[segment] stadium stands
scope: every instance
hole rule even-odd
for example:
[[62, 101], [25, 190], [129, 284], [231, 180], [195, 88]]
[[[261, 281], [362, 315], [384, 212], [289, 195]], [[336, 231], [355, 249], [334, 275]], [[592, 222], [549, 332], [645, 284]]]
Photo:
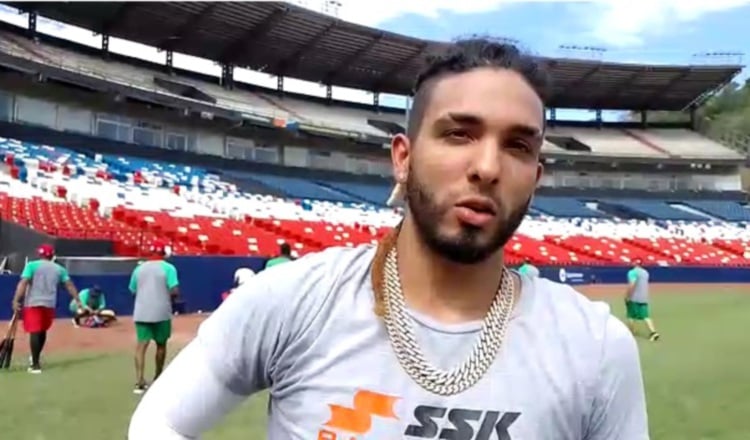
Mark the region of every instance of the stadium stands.
[[[368, 118], [376, 118], [399, 123], [403, 121], [403, 116], [394, 117], [388, 114], [353, 109], [332, 107], [292, 98], [281, 99], [272, 95], [245, 90], [239, 91], [231, 91], [211, 82], [182, 77], [174, 78], [170, 77], [170, 81], [193, 87], [214, 99], [217, 107], [278, 119], [286, 122], [293, 121], [341, 131], [348, 131], [385, 137], [389, 134], [367, 123]], [[176, 97], [185, 97], [161, 86], [155, 79], [160, 79], [166, 76], [156, 68], [149, 69], [60, 48], [47, 44], [37, 44], [13, 33], [0, 31], [0, 52], [58, 67], [74, 72], [99, 78], [129, 86]]]
[[276, 188], [284, 192], [291, 197], [296, 198], [339, 201], [342, 202], [362, 203], [364, 200], [359, 200], [339, 190], [310, 181], [293, 177], [280, 176], [268, 174], [254, 173], [253, 178], [261, 183], [270, 187]]
[[[278, 170], [289, 164], [280, 160], [271, 168], [226, 172], [134, 157], [129, 149], [123, 154], [85, 154], [73, 149], [0, 138], [0, 212], [5, 220], [61, 237], [111, 240], [116, 255], [139, 255], [156, 238], [169, 242], [177, 255], [271, 255], [282, 240], [291, 244], [298, 256], [334, 245], [348, 246], [375, 241], [400, 220], [400, 213], [382, 206], [391, 189], [389, 183], [365, 183], [342, 177], [308, 177]], [[506, 248], [510, 265], [527, 258], [540, 265], [570, 266], [581, 265], [600, 266], [625, 265], [638, 258], [651, 265], [750, 266], [745, 250], [750, 240], [750, 210], [741, 202], [720, 197], [697, 200], [676, 193], [660, 198], [626, 197], [618, 185], [606, 186], [614, 192], [605, 196], [545, 193], [534, 198], [528, 215]], [[187, 118], [189, 111], [207, 109], [235, 127], [238, 115], [263, 127], [318, 129], [327, 143], [367, 139], [369, 146], [380, 144], [403, 126], [404, 113], [390, 109], [339, 104], [247, 86], [231, 78], [215, 78], [133, 59], [43, 36], [1, 28], [0, 53], [6, 68], [27, 74], [42, 65], [46, 76], [66, 84], [102, 82], [107, 93], [116, 90], [128, 99], [130, 90], [149, 95], [141, 102], [154, 102]], [[343, 29], [301, 10], [279, 12], [278, 5], [257, 3], [238, 6], [223, 4], [216, 7], [226, 13], [241, 7], [246, 14], [277, 16], [270, 27], [280, 42], [269, 51], [267, 35], [248, 40], [247, 30], [231, 25], [224, 29], [202, 29], [200, 37], [180, 48], [185, 53], [217, 56], [234, 66], [247, 65], [274, 74], [389, 93], [404, 93], [411, 87], [418, 65], [437, 43], [382, 33], [353, 58], [336, 50], [311, 50], [328, 38], [362, 37], [363, 28]], [[560, 59], [548, 64], [560, 74], [548, 107], [665, 110], [682, 109], [737, 73], [739, 67], [632, 66]], [[740, 161], [741, 155], [685, 128], [635, 128], [631, 125], [565, 124], [557, 120], [549, 126], [542, 150], [546, 158], [561, 159], [567, 173], [583, 159], [600, 173], [610, 158], [628, 161], [674, 166], [697, 160]], [[170, 40], [172, 31], [136, 26], [119, 26], [120, 30], [140, 28], [136, 40], [145, 43]], [[119, 20], [141, 23], [149, 21], [149, 4], [140, 4]], [[301, 158], [291, 166], [309, 165], [304, 136], [294, 137]], [[210, 154], [219, 155], [229, 150], [228, 138], [218, 135]], [[102, 18], [81, 8], [63, 13], [78, 14], [84, 25]], [[305, 22], [305, 26], [322, 26], [317, 32], [283, 28]], [[231, 51], [247, 40], [265, 49]], [[182, 12], [171, 18], [182, 20], [191, 15], [176, 4], [163, 4]], [[287, 131], [278, 142], [280, 152], [291, 146]], [[69, 6], [46, 3], [39, 9], [54, 12]], [[232, 158], [257, 160], [241, 152]], [[718, 187], [732, 187], [731, 177]], [[226, 130], [227, 124], [213, 126], [213, 130]], [[694, 189], [686, 186], [665, 185], [669, 188]]]
[[[247, 90], [229, 90], [214, 83], [181, 76], [166, 76], [156, 64], [151, 68], [105, 59], [95, 54], [88, 54], [49, 44], [35, 43], [22, 36], [6, 31], [0, 31], [0, 52], [10, 55], [57, 67], [86, 76], [92, 76], [131, 87], [181, 99], [198, 100], [197, 96], [207, 96], [216, 107], [269, 118], [280, 124], [294, 123], [358, 135], [368, 135], [377, 138], [387, 139], [390, 133], [369, 123], [370, 118], [398, 124], [403, 123], [404, 115], [399, 113], [370, 111], [337, 106], [330, 106], [293, 97], [279, 97], [272, 94]], [[727, 159], [741, 159], [740, 154], [688, 130], [661, 130], [657, 129], [639, 130], [555, 127], [549, 127], [547, 137], [562, 140], [573, 140], [583, 145], [585, 150], [571, 150], [548, 139], [544, 142], [543, 151], [549, 153], [611, 155], [651, 158], [684, 157], [715, 157]], [[191, 87], [198, 92], [187, 98], [184, 93], [177, 93], [185, 87]], [[176, 88], [165, 86], [167, 82], [181, 86]]]
[[647, 157], [667, 157], [663, 152], [626, 135], [626, 133], [620, 130], [608, 129], [592, 129], [570, 128], [555, 127], [549, 130], [548, 136], [576, 139], [590, 148], [590, 153], [601, 155], [611, 155]]
[[603, 217], [607, 215], [589, 208], [582, 202], [576, 199], [565, 197], [536, 196], [533, 201], [532, 206], [539, 211], [553, 216], [562, 217]]
[[739, 203], [731, 201], [723, 201], [703, 200], [685, 202], [690, 206], [717, 218], [729, 221], [740, 222], [750, 222], [750, 210]]
[[689, 158], [718, 158], [739, 159], [743, 158], [739, 153], [700, 135], [694, 132], [684, 129], [650, 129], [648, 130], [629, 130], [629, 132], [646, 142], [656, 145], [665, 150], [671, 155]]
[[602, 201], [610, 205], [617, 205], [645, 218], [651, 218], [661, 220], [683, 220], [698, 221], [705, 220], [709, 217], [699, 215], [691, 212], [678, 209], [671, 206], [666, 201], [653, 200], [631, 199], [609, 199]]
[[[291, 177], [256, 173], [248, 176], [288, 194], [289, 198], [242, 192], [235, 186], [202, 169], [155, 162], [122, 156], [88, 156], [63, 148], [32, 144], [11, 139], [0, 139], [5, 173], [0, 173], [0, 200], [3, 217], [28, 227], [62, 237], [111, 239], [118, 255], [136, 255], [156, 237], [170, 242], [176, 254], [266, 255], [274, 252], [280, 240], [290, 242], [299, 255], [334, 245], [351, 245], [375, 241], [399, 220], [399, 213], [377, 206], [387, 194], [388, 186], [310, 181]], [[603, 204], [615, 204], [665, 222], [618, 218], [590, 208], [583, 201], [570, 197], [539, 196], [534, 199], [534, 211], [542, 214], [527, 217], [507, 247], [509, 259], [514, 264], [527, 257], [538, 264], [573, 265], [577, 264], [598, 265], [626, 264], [637, 258], [655, 265], [750, 265], [744, 254], [750, 233], [741, 222], [747, 220], [747, 210], [736, 202], [718, 201], [689, 201], [685, 204], [727, 221], [716, 221], [671, 207], [663, 201], [621, 199], [603, 200]]]

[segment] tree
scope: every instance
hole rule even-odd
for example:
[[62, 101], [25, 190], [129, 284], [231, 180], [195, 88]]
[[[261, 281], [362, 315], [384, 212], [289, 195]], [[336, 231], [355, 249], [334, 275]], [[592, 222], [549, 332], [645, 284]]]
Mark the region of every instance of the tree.
[[[712, 131], [733, 131], [750, 135], [750, 77], [742, 84], [735, 82], [729, 83], [711, 97], [697, 111], [696, 118], [699, 122], [704, 120], [710, 123]], [[647, 116], [649, 122], [676, 122], [689, 120], [689, 114], [682, 112], [651, 111]], [[640, 121], [640, 114], [636, 112], [631, 112], [628, 119], [635, 121]]]

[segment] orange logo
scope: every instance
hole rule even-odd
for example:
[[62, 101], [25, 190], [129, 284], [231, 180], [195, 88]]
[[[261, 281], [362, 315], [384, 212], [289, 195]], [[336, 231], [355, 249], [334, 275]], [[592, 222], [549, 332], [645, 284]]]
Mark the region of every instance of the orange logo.
[[398, 397], [387, 395], [365, 390], [359, 390], [354, 396], [352, 409], [338, 405], [329, 404], [331, 415], [330, 420], [323, 425], [332, 429], [344, 431], [358, 435], [362, 435], [367, 433], [371, 430], [373, 416], [377, 416], [386, 419], [399, 420], [394, 411], [394, 405]]

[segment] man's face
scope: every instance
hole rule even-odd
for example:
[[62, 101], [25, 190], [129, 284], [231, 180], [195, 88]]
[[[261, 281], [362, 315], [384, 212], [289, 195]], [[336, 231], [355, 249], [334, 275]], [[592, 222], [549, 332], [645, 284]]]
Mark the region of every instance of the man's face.
[[406, 184], [409, 212], [423, 240], [435, 251], [447, 259], [459, 263], [470, 264], [482, 261], [501, 249], [519, 226], [529, 207], [533, 193], [543, 170], [538, 158], [543, 140], [544, 107], [539, 97], [527, 82], [517, 73], [505, 69], [480, 68], [465, 73], [449, 75], [435, 82], [424, 108], [422, 123], [414, 139], [398, 136], [393, 140], [392, 155], [397, 179]]

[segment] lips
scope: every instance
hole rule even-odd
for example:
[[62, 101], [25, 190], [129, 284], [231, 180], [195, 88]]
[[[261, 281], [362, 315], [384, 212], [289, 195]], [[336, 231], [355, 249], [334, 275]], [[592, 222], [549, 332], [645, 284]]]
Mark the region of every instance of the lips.
[[460, 222], [477, 227], [483, 227], [490, 223], [494, 218], [497, 212], [494, 204], [491, 200], [484, 198], [470, 198], [462, 200], [455, 205], [456, 214]]
[[494, 203], [488, 199], [484, 198], [473, 198], [469, 199], [465, 199], [456, 204], [458, 206], [467, 208], [478, 212], [490, 214], [494, 215], [496, 211]]

